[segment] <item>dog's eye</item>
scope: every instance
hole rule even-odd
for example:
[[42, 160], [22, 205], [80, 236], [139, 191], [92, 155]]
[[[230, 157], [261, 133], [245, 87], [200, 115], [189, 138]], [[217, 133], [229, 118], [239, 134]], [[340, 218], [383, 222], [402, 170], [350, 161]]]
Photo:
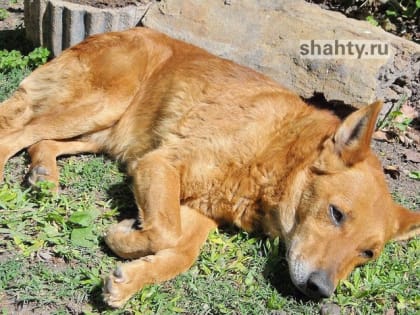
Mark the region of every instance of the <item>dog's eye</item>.
[[335, 225], [340, 226], [343, 222], [345, 218], [345, 217], [344, 213], [335, 206], [334, 205], [330, 205], [329, 208], [330, 215], [332, 220]]
[[361, 257], [368, 259], [369, 259], [373, 258], [374, 254], [375, 253], [371, 250], [365, 250], [361, 252]]

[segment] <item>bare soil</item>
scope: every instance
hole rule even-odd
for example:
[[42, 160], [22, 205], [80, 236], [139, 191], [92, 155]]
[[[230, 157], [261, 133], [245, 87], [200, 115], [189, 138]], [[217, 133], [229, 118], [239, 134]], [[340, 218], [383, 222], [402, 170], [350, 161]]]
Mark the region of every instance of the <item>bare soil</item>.
[[116, 8], [125, 7], [131, 5], [136, 5], [145, 1], [127, 0], [122, 0], [124, 1], [116, 0], [65, 0], [68, 2], [84, 5], [86, 5], [99, 8]]
[[[392, 143], [375, 141], [375, 139], [372, 143], [373, 149], [381, 160], [389, 187], [391, 191], [397, 199], [404, 199], [414, 206], [418, 209], [420, 206], [420, 181], [413, 179], [408, 176], [410, 172], [415, 171], [420, 169], [420, 164], [407, 159], [407, 155], [410, 151], [418, 156], [420, 155], [418, 148], [413, 147], [409, 148], [404, 147], [398, 140]], [[392, 172], [387, 171], [387, 169], [396, 169]]]
[[[15, 4], [11, 4], [9, 0], [0, 0], [0, 9], [6, 9], [8, 13], [6, 19], [2, 20], [0, 20], [0, 32], [3, 32], [7, 30], [14, 30], [19, 27], [23, 26], [24, 21], [23, 8], [23, 1], [19, 1], [19, 2]], [[3, 45], [3, 41], [0, 41], [0, 49], [1, 49]]]

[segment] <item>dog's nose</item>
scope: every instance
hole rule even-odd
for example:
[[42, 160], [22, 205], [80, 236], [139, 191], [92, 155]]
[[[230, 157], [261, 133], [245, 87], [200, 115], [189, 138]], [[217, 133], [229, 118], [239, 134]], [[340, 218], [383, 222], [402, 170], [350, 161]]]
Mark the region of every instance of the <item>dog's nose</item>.
[[327, 298], [332, 294], [334, 290], [334, 286], [329, 276], [325, 271], [320, 270], [312, 273], [309, 277], [306, 284], [306, 292], [310, 297], [318, 299], [323, 298]]

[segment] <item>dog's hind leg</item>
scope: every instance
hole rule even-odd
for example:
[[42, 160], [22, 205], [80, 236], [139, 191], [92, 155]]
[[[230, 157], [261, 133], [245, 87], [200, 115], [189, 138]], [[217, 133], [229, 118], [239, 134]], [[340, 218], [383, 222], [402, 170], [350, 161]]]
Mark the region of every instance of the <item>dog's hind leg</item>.
[[150, 255], [118, 266], [110, 276], [105, 280], [104, 289], [104, 299], [107, 304], [113, 307], [122, 307], [129, 298], [147, 284], [157, 283], [168, 280], [189, 269], [198, 256], [200, 248], [207, 238], [209, 232], [216, 227], [216, 223], [211, 219], [189, 207], [181, 206], [181, 212], [182, 234], [176, 245], [173, 247], [157, 251], [154, 255]]
[[0, 183], [3, 178], [3, 172], [5, 164], [9, 158], [18, 151], [14, 152], [12, 141], [9, 138], [13, 139], [13, 134], [17, 131], [23, 128], [24, 125], [30, 120], [32, 113], [30, 106], [25, 94], [19, 90], [7, 100], [1, 103], [0, 104]]
[[[55, 115], [46, 115], [34, 118], [20, 129], [11, 132], [4, 135], [0, 140], [0, 181], [3, 177], [3, 170], [7, 160], [21, 150], [43, 140], [61, 140], [70, 139], [90, 132], [94, 132], [103, 128], [108, 127], [106, 124], [97, 126], [96, 121], [100, 119], [100, 113], [91, 112], [88, 109], [86, 114], [88, 118], [84, 118], [84, 114], [82, 114], [82, 108], [71, 109], [66, 112]], [[72, 152], [71, 147], [69, 153]]]
[[[17, 91], [7, 100], [0, 104], [0, 181], [2, 180], [4, 166], [8, 159], [19, 151], [43, 140], [66, 140], [106, 129], [114, 125], [123, 115], [131, 103], [138, 90], [138, 81], [126, 75], [120, 80], [115, 80], [125, 73], [116, 65], [112, 67], [106, 65], [94, 68], [91, 64], [92, 56], [79, 56], [71, 49], [54, 60], [40, 67], [22, 81]], [[134, 76], [137, 72], [131, 70], [130, 74]], [[91, 80], [98, 77], [97, 81]]]
[[[3, 172], [4, 166], [8, 159], [21, 150], [43, 140], [65, 140], [74, 138], [104, 130], [112, 126], [120, 119], [128, 105], [127, 101], [121, 104], [117, 102], [111, 104], [112, 100], [96, 95], [91, 95], [76, 99], [70, 104], [54, 104], [57, 100], [53, 98], [45, 100], [40, 109], [35, 105], [28, 102], [24, 104], [15, 100], [19, 95], [27, 93], [18, 91], [15, 96], [4, 103], [0, 104], [0, 181], [3, 177]], [[8, 108], [13, 112], [19, 110], [19, 115], [11, 115], [6, 112]]]
[[31, 185], [35, 185], [39, 181], [49, 181], [54, 183], [56, 191], [58, 188], [59, 173], [57, 168], [56, 159], [59, 156], [64, 155], [84, 153], [96, 153], [101, 151], [101, 147], [98, 143], [84, 139], [83, 141], [66, 141], [44, 140], [33, 145], [28, 148], [28, 152], [31, 158], [31, 165], [27, 180]]

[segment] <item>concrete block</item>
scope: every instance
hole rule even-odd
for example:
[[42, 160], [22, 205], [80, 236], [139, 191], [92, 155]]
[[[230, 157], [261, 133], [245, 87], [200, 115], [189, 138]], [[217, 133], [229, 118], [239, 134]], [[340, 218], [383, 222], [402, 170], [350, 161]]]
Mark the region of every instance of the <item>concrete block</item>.
[[63, 50], [78, 43], [88, 36], [99, 33], [122, 30], [134, 27], [139, 23], [149, 6], [150, 2], [140, 5], [132, 5], [121, 8], [97, 8], [86, 5], [81, 5], [59, 0], [25, 0], [24, 2], [26, 37], [36, 46], [43, 46], [51, 50], [53, 56], [57, 56]]

